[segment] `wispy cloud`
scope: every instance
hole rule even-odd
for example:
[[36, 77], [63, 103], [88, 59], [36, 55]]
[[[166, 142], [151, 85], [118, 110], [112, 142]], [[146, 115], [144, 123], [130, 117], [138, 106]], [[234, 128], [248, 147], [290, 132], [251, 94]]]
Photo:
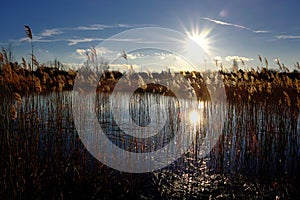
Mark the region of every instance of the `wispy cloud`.
[[75, 52], [81, 56], [85, 55], [88, 50], [89, 49], [76, 49], [76, 51]]
[[145, 24], [116, 24], [112, 25], [98, 24], [91, 24], [93, 25], [83, 26], [74, 27], [64, 28], [67, 29], [73, 30], [88, 31], [93, 31], [102, 30], [110, 28], [133, 28], [149, 26], [153, 26], [155, 25]]
[[[67, 42], [69, 46], [77, 45], [78, 44], [83, 43], [100, 42], [106, 40], [106, 41], [125, 42], [131, 42], [142, 43], [144, 42], [142, 39], [136, 38], [95, 38], [89, 37], [75, 38], [61, 38], [49, 39], [45, 39], [45, 37], [39, 36], [34, 36], [33, 39], [34, 42], [41, 43], [60, 42]], [[26, 37], [24, 37], [16, 40], [10, 40], [10, 41], [15, 43], [16, 44], [28, 41], [30, 40]], [[149, 41], [145, 41], [147, 44]]]
[[81, 38], [79, 39], [67, 39], [69, 47], [70, 46], [75, 45], [81, 43], [91, 42], [98, 41], [102, 41], [105, 39], [101, 38]]
[[[65, 41], [62, 39], [44, 39], [44, 37], [39, 36], [35, 36], [34, 34], [33, 38], [33, 42], [48, 43], [52, 42], [56, 42]], [[16, 43], [16, 44], [28, 41], [31, 40], [27, 37], [22, 37], [24, 38], [20, 38], [15, 40], [9, 40], [12, 42]]]
[[205, 17], [201, 19], [207, 20], [214, 23], [225, 26], [229, 26], [237, 28], [246, 30], [251, 31], [254, 33], [268, 33], [271, 31], [267, 30], [253, 30], [252, 28], [245, 26], [243, 26], [241, 25], [228, 22], [217, 20]]
[[254, 33], [270, 33], [270, 31], [268, 30], [253, 30]]
[[[111, 53], [117, 53], [115, 52], [114, 52], [104, 47], [96, 47], [95, 49], [98, 55], [101, 55]], [[78, 54], [80, 56], [86, 56], [86, 53], [90, 53], [91, 52], [91, 48], [85, 49], [84, 49], [79, 48], [75, 50], [76, 54]]]
[[52, 29], [46, 29], [39, 35], [46, 37], [47, 37], [55, 35], [59, 35], [63, 33], [60, 29], [56, 28]]
[[124, 42], [140, 42], [140, 39], [132, 38], [87, 38], [89, 37], [85, 38], [71, 39], [66, 39], [67, 42], [68, 40], [68, 45], [70, 46], [79, 44], [79, 43], [96, 42], [107, 40], [106, 41]]
[[276, 39], [300, 39], [300, 35], [278, 35], [274, 37], [278, 38]]
[[211, 60], [214, 64], [217, 63], [218, 64], [222, 62], [222, 57], [218, 56], [216, 56], [211, 59]]
[[239, 56], [227, 56], [226, 59], [226, 61], [238, 60], [247, 61], [251, 61], [254, 59], [252, 58], [245, 57]]
[[245, 26], [240, 25], [227, 22], [223, 21], [215, 20], [210, 18], [204, 17], [203, 19], [210, 21], [217, 24], [226, 26], [230, 26], [242, 29], [251, 30], [251, 29]]
[[170, 53], [156, 52], [153, 54], [158, 57], [162, 60], [163, 60], [169, 57], [173, 56], [174, 55]]
[[39, 52], [42, 53], [49, 53], [49, 50], [41, 49], [40, 48], [36, 50]]
[[111, 28], [114, 26], [99, 24], [92, 24], [94, 25], [85, 26], [81, 26], [70, 28], [68, 29], [79, 30], [85, 31], [94, 30], [103, 30], [107, 28]]
[[[35, 35], [34, 33], [33, 37], [33, 41], [36, 42], [45, 42], [43, 43], [51, 42], [55, 42], [62, 41], [62, 39], [57, 39], [59, 38], [53, 39], [45, 39], [45, 38], [56, 35], [59, 35], [63, 33], [64, 32], [57, 28], [52, 28], [54, 29], [47, 29], [43, 30], [40, 34]], [[12, 40], [10, 41], [17, 42], [23, 42], [31, 40], [27, 37], [23, 37], [16, 40]]]
[[138, 59], [144, 57], [144, 55], [139, 53], [134, 53], [132, 54], [127, 54], [127, 58], [130, 60], [133, 60]]
[[109, 48], [101, 47], [96, 47], [96, 51], [98, 54], [99, 55], [109, 54], [116, 53], [114, 51], [107, 49]]
[[135, 25], [123, 24], [117, 24], [117, 27], [124, 28], [128, 28], [135, 27]]
[[[34, 34], [33, 37], [33, 41], [36, 42], [42, 43], [59, 42], [67, 42], [69, 46], [76, 45], [81, 43], [94, 42], [100, 42], [106, 40], [113, 40], [117, 42], [131, 42], [133, 41], [141, 43], [148, 43], [152, 41], [145, 41], [141, 39], [118, 39], [96, 38], [89, 37], [77, 38], [72, 38], [66, 37], [62, 37], [69, 32], [72, 33], [75, 31], [93, 31], [102, 30], [110, 28], [133, 28], [149, 26], [153, 26], [155, 25], [139, 24], [116, 24], [112, 25], [98, 24], [93, 24], [91, 25], [83, 26], [65, 27], [46, 29], [41, 32], [38, 34]], [[14, 44], [19, 44], [23, 42], [29, 41], [29, 37], [22, 37], [24, 38], [14, 39], [13, 39], [9, 41], [16, 43]], [[60, 37], [52, 38], [50, 37], [55, 36], [57, 36], [60, 35]]]

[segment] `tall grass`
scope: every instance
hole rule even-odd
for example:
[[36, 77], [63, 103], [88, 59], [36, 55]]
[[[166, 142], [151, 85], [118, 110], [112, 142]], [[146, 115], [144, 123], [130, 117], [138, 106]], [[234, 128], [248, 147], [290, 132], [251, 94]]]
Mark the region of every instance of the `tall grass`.
[[[152, 173], [140, 174], [123, 173], [110, 168], [97, 161], [83, 145], [76, 131], [72, 109], [72, 94], [62, 90], [72, 89], [76, 75], [75, 71], [68, 72], [40, 66], [33, 72], [34, 59], [32, 47], [31, 70], [26, 70], [27, 63], [23, 59], [23, 68], [10, 63], [4, 48], [0, 55], [0, 88], [2, 92], [0, 99], [0, 194], [3, 199], [43, 198], [58, 199], [81, 198], [140, 198], [144, 196], [152, 198], [195, 198], [199, 197], [212, 198], [236, 198], [258, 198], [262, 196], [268, 198], [292, 198], [299, 195], [300, 137], [297, 125], [299, 115], [300, 99], [299, 73], [296, 71], [291, 73], [278, 61], [281, 71], [273, 71], [269, 69], [269, 64], [265, 58], [265, 69], [260, 56], [261, 70], [227, 72], [221, 71], [222, 81], [216, 78], [220, 72], [207, 72], [203, 74], [196, 72], [180, 72], [192, 85], [202, 104], [201, 118], [193, 128], [188, 130], [182, 128], [177, 101], [167, 89], [146, 86], [157, 91], [150, 94], [143, 88], [130, 97], [125, 93], [111, 95], [114, 85], [123, 74], [95, 67], [96, 72], [87, 68], [79, 79], [88, 87], [99, 83], [97, 79], [100, 71], [104, 72], [97, 91], [97, 110], [98, 120], [102, 128], [114, 144], [128, 151], [139, 152], [153, 151], [161, 148], [173, 139], [174, 134], [181, 133], [198, 135], [185, 154], [168, 167]], [[144, 127], [156, 117], [158, 121], [167, 117], [167, 125], [163, 127], [161, 134], [148, 140], [139, 140], [122, 134], [112, 116], [110, 98], [115, 99], [118, 107], [129, 106], [129, 112], [133, 120]], [[209, 88], [220, 96], [224, 86], [226, 91], [227, 103], [211, 103], [205, 83], [212, 86]], [[166, 73], [131, 73], [130, 76], [137, 76], [140, 82], [147, 77], [158, 79], [164, 77]], [[52, 92], [45, 95], [39, 93], [21, 97], [23, 91], [34, 91], [38, 83], [43, 91]], [[152, 104], [158, 104], [167, 110], [151, 116], [149, 112]], [[123, 123], [128, 123], [124, 113], [119, 113]], [[32, 42], [32, 33], [28, 26], [26, 33]], [[90, 60], [98, 60], [95, 50]], [[205, 157], [202, 156], [205, 149], [211, 149]], [[215, 138], [216, 130], [221, 131], [220, 137]], [[216, 121], [223, 121], [221, 125], [216, 128]], [[188, 107], [190, 102], [186, 100], [182, 105]], [[214, 139], [219, 140], [214, 146]], [[81, 101], [88, 103], [87, 98]], [[86, 63], [86, 68], [92, 64]], [[175, 82], [180, 87], [181, 82]]]
[[[3, 162], [0, 168], [1, 172], [1, 195], [8, 198], [41, 198], [46, 196], [53, 198], [69, 198], [80, 197], [85, 198], [110, 196], [136, 197], [142, 195], [153, 197], [163, 196], [184, 198], [217, 196], [235, 194], [245, 197], [253, 198], [262, 195], [272, 198], [277, 195], [292, 196], [296, 194], [297, 180], [299, 180], [299, 134], [297, 130], [297, 119], [300, 111], [291, 107], [286, 103], [279, 106], [267, 101], [259, 103], [228, 101], [228, 103], [219, 108], [208, 102], [203, 104], [202, 120], [197, 124], [196, 129], [199, 133], [198, 142], [195, 141], [185, 155], [176, 161], [172, 165], [154, 173], [135, 175], [116, 171], [105, 166], [92, 157], [82, 144], [74, 126], [73, 117], [71, 110], [72, 102], [71, 93], [54, 93], [41, 97], [32, 107], [31, 96], [22, 99], [21, 105], [16, 102], [13, 95], [2, 98], [1, 111], [1, 158]], [[170, 141], [172, 131], [178, 129], [179, 125], [174, 113], [170, 113], [171, 119], [163, 135], [148, 143], [137, 140], [132, 140], [120, 136], [116, 125], [111, 119], [111, 105], [107, 102], [111, 95], [98, 93], [98, 118], [103, 129], [107, 131], [108, 137], [118, 146], [129, 151], [141, 152], [152, 151], [159, 148]], [[137, 123], [144, 124], [149, 123], [148, 106], [158, 101], [165, 105], [170, 105], [170, 111], [174, 112], [173, 97], [163, 97], [159, 95], [138, 93], [129, 101], [144, 101], [144, 103], [132, 103], [132, 115]], [[203, 143], [205, 137], [215, 124], [211, 116], [218, 109], [227, 109], [226, 115], [222, 116], [224, 122], [221, 136], [218, 143], [214, 146], [210, 146], [209, 140]], [[202, 144], [213, 150], [205, 157], [199, 156]], [[10, 105], [14, 105], [18, 111], [16, 120], [10, 118]], [[118, 94], [116, 101], [122, 106], [125, 94]], [[147, 192], [147, 188], [151, 188], [151, 193]], [[277, 185], [275, 190], [273, 184]]]

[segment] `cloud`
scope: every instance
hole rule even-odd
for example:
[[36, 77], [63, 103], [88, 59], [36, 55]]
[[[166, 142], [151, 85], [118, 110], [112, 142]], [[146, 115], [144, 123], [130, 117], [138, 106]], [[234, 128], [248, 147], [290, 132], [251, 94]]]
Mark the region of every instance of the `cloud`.
[[278, 38], [276, 39], [300, 39], [300, 35], [278, 35], [274, 37]]
[[252, 32], [257, 33], [269, 33], [271, 31], [265, 30], [255, 30]]
[[[33, 42], [37, 42], [46, 43], [54, 42], [65, 41], [62, 39], [43, 39], [43, 37], [34, 35], [33, 38]], [[10, 41], [15, 43], [17, 44], [23, 42], [29, 41], [31, 40], [27, 37], [25, 37], [15, 40], [10, 40]]]
[[87, 31], [92, 30], [103, 30], [107, 28], [112, 28], [113, 26], [106, 25], [100, 24], [92, 24], [94, 25], [84, 26], [80, 26], [72, 28], [70, 29], [79, 30]]
[[140, 69], [141, 67], [140, 65], [134, 64], [129, 64], [131, 65], [127, 64], [115, 63], [111, 63], [110, 62], [109, 67], [116, 69], [124, 70], [126, 71], [130, 68], [132, 68], [136, 70], [136, 69]]
[[65, 69], [70, 69], [75, 70], [79, 69], [82, 65], [82, 63], [70, 62], [62, 62], [63, 65]]
[[49, 51], [48, 50], [40, 49], [41, 48], [37, 49], [38, 52], [43, 53], [49, 53]]
[[139, 59], [140, 58], [144, 57], [144, 55], [139, 53], [135, 53], [133, 54], [127, 54], [127, 58], [131, 60]]
[[[97, 53], [97, 55], [102, 56], [105, 54], [114, 54], [112, 53], [116, 54], [116, 52], [114, 52], [104, 47], [95, 47], [95, 49]], [[82, 56], [86, 57], [86, 53], [90, 53], [91, 52], [91, 48], [85, 49], [83, 49], [79, 48], [75, 50], [76, 54], [80, 55], [78, 56]], [[140, 55], [139, 53], [138, 55]], [[129, 54], [128, 55], [129, 57]]]
[[[145, 40], [134, 38], [136, 39], [119, 39], [97, 38], [88, 38], [90, 37], [82, 38], [62, 38], [62, 36], [59, 38], [50, 39], [46, 37], [48, 37], [55, 36], [74, 31], [84, 31], [99, 30], [103, 30], [109, 28], [129, 28], [149, 26], [153, 26], [155, 25], [147, 24], [116, 24], [112, 25], [98, 24], [93, 24], [91, 25], [84, 26], [70, 27], [64, 27], [48, 29], [43, 30], [40, 34], [33, 34], [33, 41], [36, 42], [46, 43], [55, 42], [68, 42], [69, 47], [70, 46], [75, 45], [80, 43], [93, 42], [99, 42], [105, 40], [109, 40], [119, 42], [127, 42], [148, 43], [153, 43], [150, 41], [143, 41]], [[19, 44], [30, 40], [27, 36], [22, 38], [9, 40], [12, 42]], [[0, 43], [3, 44], [5, 43]]]
[[123, 24], [119, 23], [121, 24], [110, 25], [100, 24], [94, 24], [86, 26], [81, 26], [70, 28], [69, 29], [73, 30], [90, 31], [99, 30], [103, 30], [109, 28], [130, 28], [139, 27], [148, 26], [152, 26], [154, 25], [140, 24]]
[[239, 60], [248, 61], [252, 61], [253, 59], [254, 58], [250, 58], [238, 56], [227, 56], [226, 59], [226, 61]]
[[254, 33], [268, 33], [271, 31], [267, 30], [252, 30], [251, 28], [244, 26], [240, 25], [227, 22], [218, 20], [215, 20], [210, 18], [204, 17], [205, 18], [201, 18], [207, 20], [220, 25], [229, 26], [242, 29], [252, 31]]
[[106, 41], [123, 42], [140, 42], [140, 39], [132, 38], [79, 38], [77, 39], [67, 39], [68, 43], [69, 46], [76, 45], [80, 43], [103, 41], [106, 40]]
[[85, 55], [88, 50], [89, 49], [76, 49], [76, 51], [75, 52], [81, 56]]
[[173, 55], [174, 57], [174, 55], [170, 53], [156, 52], [153, 54], [158, 57], [162, 60], [169, 58], [171, 58]]
[[210, 18], [206, 18], [207, 17], [203, 18], [203, 19], [213, 22], [217, 24], [226, 26], [230, 26], [242, 29], [251, 30], [250, 28], [240, 25], [236, 24], [233, 24], [228, 22], [216, 20]]
[[134, 25], [124, 24], [117, 24], [117, 27], [124, 28], [129, 28], [134, 27]]
[[[100, 42], [106, 40], [106, 41], [125, 42], [130, 42], [143, 43], [144, 41], [140, 39], [136, 38], [92, 38], [88, 37], [82, 38], [66, 38], [48, 39], [44, 39], [44, 37], [38, 36], [34, 36], [33, 38], [33, 42], [43, 43], [58, 42], [67, 42], [69, 46], [71, 46], [76, 45], [81, 43], [96, 42]], [[15, 40], [9, 40], [14, 43], [17, 44], [24, 42], [29, 41], [31, 40], [27, 37], [25, 37]], [[150, 41], [145, 41], [145, 43], [149, 42]]]
[[145, 27], [155, 27], [158, 25], [150, 24], [118, 24], [113, 27], [126, 28], [130, 28]]
[[47, 37], [55, 35], [59, 35], [65, 32], [62, 31], [64, 30], [64, 31], [68, 30], [70, 31], [71, 30], [88, 31], [105, 30], [103, 29], [112, 28], [128, 28], [137, 26], [138, 25], [121, 24], [113, 25], [97, 24], [93, 24], [91, 25], [83, 26], [71, 27], [57, 28], [49, 29], [45, 29], [40, 35], [40, 36]]
[[[43, 43], [51, 42], [55, 42], [62, 41], [62, 39], [45, 39], [45, 37], [49, 37], [55, 35], [59, 35], [63, 33], [60, 29], [56, 28], [52, 29], [46, 29], [39, 34], [37, 35], [33, 34], [33, 42], [45, 42]], [[19, 43], [17, 42], [23, 42], [31, 40], [27, 37], [25, 37], [15, 40], [11, 40], [11, 41]]]
[[53, 36], [54, 35], [58, 35], [63, 33], [60, 29], [56, 28], [52, 29], [46, 29], [39, 35], [46, 37]]
[[219, 63], [223, 60], [222, 59], [220, 56], [216, 56], [212, 58], [212, 62], [215, 63]]
[[[63, 38], [51, 40], [52, 39], [45, 39], [45, 37], [50, 37], [56, 35], [60, 35], [69, 31], [79, 30], [80, 31], [101, 30], [103, 30], [109, 28], [123, 28], [138, 27], [145, 26], [147, 25], [142, 25], [132, 24], [134, 25], [126, 24], [107, 25], [101, 24], [94, 24], [85, 26], [70, 27], [66, 27], [47, 29], [43, 30], [40, 34], [35, 35], [34, 33], [33, 37], [33, 41], [38, 42], [50, 42], [65, 41], [69, 42], [69, 45], [74, 45], [79, 43], [97, 41], [102, 41], [106, 39], [104, 38], [93, 38], [73, 39]], [[20, 42], [29, 41], [29, 37], [23, 37], [23, 38], [12, 40], [10, 41], [16, 42]]]
[[67, 39], [69, 47], [70, 46], [75, 45], [81, 43], [91, 42], [96, 41], [102, 41], [105, 39], [101, 38], [80, 38], [78, 39]]
[[109, 54], [116, 53], [104, 47], [96, 47], [96, 51], [98, 55], [99, 55]]

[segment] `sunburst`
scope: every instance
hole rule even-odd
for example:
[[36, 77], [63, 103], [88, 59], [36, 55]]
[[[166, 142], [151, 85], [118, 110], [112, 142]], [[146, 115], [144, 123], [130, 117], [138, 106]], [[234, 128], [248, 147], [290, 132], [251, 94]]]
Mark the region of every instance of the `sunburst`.
[[195, 27], [190, 30], [191, 31], [186, 31], [187, 37], [203, 49], [207, 54], [211, 54], [212, 46], [213, 38], [212, 40], [211, 31], [212, 29], [205, 28], [201, 29], [199, 27]]

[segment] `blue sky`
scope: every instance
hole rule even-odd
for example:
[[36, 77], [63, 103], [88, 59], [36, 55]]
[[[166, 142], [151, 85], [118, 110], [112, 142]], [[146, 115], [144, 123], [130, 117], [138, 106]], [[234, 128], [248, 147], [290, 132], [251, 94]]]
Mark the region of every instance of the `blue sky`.
[[[199, 41], [197, 35], [203, 40], [199, 42], [209, 55], [204, 59], [208, 68], [213, 67], [213, 59], [218, 59], [229, 68], [234, 58], [242, 58], [246, 64], [245, 68], [255, 67], [259, 65], [258, 54], [268, 59], [271, 66], [276, 67], [273, 59], [277, 58], [289, 68], [294, 69], [293, 63], [300, 62], [300, 18], [299, 11], [300, 5], [299, 1], [254, 0], [250, 1], [241, 0], [225, 1], [210, 0], [164, 1], [160, 0], [144, 1], [110, 1], [90, 0], [86, 1], [66, 0], [54, 0], [50, 1], [6, 1], [1, 3], [1, 18], [0, 47], [7, 47], [10, 43], [15, 60], [20, 60], [22, 56], [29, 59], [30, 45], [25, 38], [24, 25], [30, 25], [34, 34], [34, 49], [37, 59], [41, 62], [51, 61], [57, 59], [69, 66], [75, 66], [84, 59], [83, 52], [93, 46], [97, 46], [100, 42], [121, 32], [131, 29], [152, 26], [156, 26], [176, 30]], [[135, 58], [139, 53], [130, 57]]]

